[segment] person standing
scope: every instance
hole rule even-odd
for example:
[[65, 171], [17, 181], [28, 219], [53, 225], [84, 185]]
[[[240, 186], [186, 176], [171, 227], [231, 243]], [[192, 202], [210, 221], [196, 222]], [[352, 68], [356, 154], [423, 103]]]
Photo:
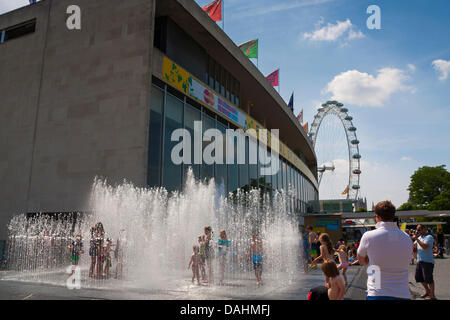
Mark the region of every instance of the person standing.
[[218, 244], [217, 242], [218, 248], [219, 263], [220, 271], [220, 276], [219, 285], [223, 285], [224, 283], [224, 279], [225, 267], [227, 260], [227, 256], [230, 248], [230, 244], [231, 242], [227, 237], [226, 231], [222, 229], [219, 233]]
[[[319, 254], [319, 252], [320, 242], [318, 246], [318, 243], [319, 239], [317, 234], [313, 231], [313, 228], [310, 224], [308, 227], [307, 225], [306, 232], [308, 237], [309, 249], [309, 254], [312, 259], [315, 259]], [[313, 267], [314, 267], [314, 265], [310, 266]]]
[[368, 272], [369, 276], [367, 282], [367, 300], [410, 300], [408, 269], [413, 246], [410, 237], [404, 232], [400, 230], [394, 221], [395, 215], [395, 206], [389, 201], [382, 201], [375, 206], [376, 228], [375, 230], [365, 232], [362, 237], [359, 244], [357, 254], [358, 261], [362, 265], [368, 265]]
[[263, 265], [263, 246], [262, 242], [258, 237], [256, 233], [252, 233], [252, 239], [250, 243], [247, 255], [246, 260], [248, 263], [250, 257], [252, 258], [253, 266], [255, 272], [255, 276], [257, 281], [257, 286], [259, 286], [263, 284], [262, 277]]
[[435, 288], [433, 276], [434, 265], [433, 248], [434, 240], [433, 236], [429, 234], [427, 230], [423, 225], [419, 224], [417, 227], [417, 234], [413, 237], [415, 241], [414, 246], [418, 247], [417, 248], [417, 255], [418, 261], [416, 266], [416, 270], [415, 277], [416, 282], [421, 283], [425, 290], [424, 294], [419, 297], [429, 300], [436, 300], [435, 293]]

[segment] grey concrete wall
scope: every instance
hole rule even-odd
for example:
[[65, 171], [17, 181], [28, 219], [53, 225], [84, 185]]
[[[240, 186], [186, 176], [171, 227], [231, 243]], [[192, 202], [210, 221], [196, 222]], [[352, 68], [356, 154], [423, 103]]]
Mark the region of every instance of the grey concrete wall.
[[[6, 92], [6, 98], [2, 96], [0, 112], [6, 116], [1, 121], [8, 123], [29, 117], [30, 133], [24, 134], [16, 124], [10, 124], [8, 134], [22, 134], [26, 146], [12, 148], [4, 142], [3, 128], [0, 150], [8, 150], [7, 178], [0, 176], [0, 215], [4, 221], [18, 211], [58, 211], [85, 210], [91, 185], [95, 176], [106, 177], [110, 183], [122, 182], [124, 178], [142, 187], [146, 182], [148, 126], [155, 0], [43, 0], [38, 8], [28, 7], [13, 13], [19, 19], [35, 10], [42, 11], [37, 23], [49, 23], [48, 29], [17, 40], [15, 48], [0, 46], [0, 60], [8, 54], [7, 62], [11, 62], [11, 56], [24, 57], [24, 50], [30, 50], [30, 56], [26, 57], [27, 64], [39, 47], [41, 53], [37, 58], [44, 56], [41, 75], [37, 65], [33, 79], [38, 90], [28, 91], [29, 84], [21, 83], [29, 77], [29, 68], [8, 68], [9, 73], [17, 72], [9, 81], [0, 80], [0, 92]], [[71, 31], [66, 28], [66, 8], [73, 3], [81, 7], [81, 31]], [[24, 158], [22, 165], [10, 165], [17, 158]], [[8, 14], [0, 17], [0, 25], [10, 18]], [[14, 191], [9, 191], [10, 183], [17, 185]], [[49, 16], [45, 18], [45, 11], [50, 5]], [[17, 106], [28, 111], [20, 113]], [[0, 239], [5, 237], [4, 230], [0, 234]], [[35, 43], [35, 48], [27, 48]]]
[[18, 10], [0, 16], [0, 30], [37, 17], [36, 29], [34, 33], [0, 44], [0, 240], [6, 238], [6, 226], [13, 214], [27, 211], [27, 195], [29, 187], [32, 153], [42, 67], [42, 62], [47, 24], [48, 8], [49, 2], [45, 1], [37, 5], [31, 6], [25, 10]]

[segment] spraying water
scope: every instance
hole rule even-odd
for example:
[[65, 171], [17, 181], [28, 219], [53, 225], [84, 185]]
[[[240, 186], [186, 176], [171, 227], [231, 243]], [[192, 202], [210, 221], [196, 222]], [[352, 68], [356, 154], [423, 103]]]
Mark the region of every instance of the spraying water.
[[[70, 264], [71, 251], [68, 247], [78, 233], [82, 236], [83, 250], [80, 256], [81, 287], [112, 288], [140, 288], [150, 290], [189, 290], [192, 273], [187, 267], [194, 245], [198, 245], [197, 239], [203, 232], [205, 226], [211, 226], [213, 233], [211, 242], [213, 251], [217, 252], [218, 230], [225, 229], [231, 244], [225, 267], [225, 285], [221, 290], [250, 290], [246, 284], [254, 280], [252, 265], [246, 258], [252, 233], [256, 233], [263, 242], [264, 254], [263, 266], [264, 270], [265, 290], [286, 286], [299, 276], [300, 238], [297, 221], [287, 210], [288, 193], [263, 194], [256, 189], [245, 192], [239, 191], [224, 197], [214, 181], [204, 182], [195, 179], [189, 170], [183, 191], [169, 194], [164, 188], [138, 188], [127, 182], [117, 186], [109, 186], [106, 181], [96, 179], [93, 184], [89, 203], [90, 211], [75, 221], [61, 218], [37, 217], [29, 220], [23, 215], [14, 217], [10, 223], [8, 268], [14, 271], [14, 279], [64, 284], [67, 278], [66, 270]], [[102, 243], [106, 243], [107, 238], [111, 239], [111, 251], [109, 259], [112, 263], [110, 276], [99, 274], [92, 276], [91, 271], [90, 240], [96, 237], [90, 230], [99, 222], [103, 225]], [[219, 277], [219, 259], [213, 259], [212, 267], [215, 280]], [[103, 256], [104, 264], [108, 263], [108, 258]], [[211, 290], [218, 286], [206, 286]]]

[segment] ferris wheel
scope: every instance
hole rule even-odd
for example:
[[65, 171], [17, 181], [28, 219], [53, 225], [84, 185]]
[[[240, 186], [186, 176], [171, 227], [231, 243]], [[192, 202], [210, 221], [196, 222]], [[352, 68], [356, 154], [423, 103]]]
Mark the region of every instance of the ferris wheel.
[[348, 114], [348, 109], [343, 104], [336, 101], [328, 101], [318, 108], [309, 134], [312, 140], [318, 161], [318, 173], [319, 193], [322, 199], [348, 199], [357, 200], [360, 187], [360, 176], [361, 172], [360, 165], [359, 141], [356, 135], [356, 127], [352, 124], [353, 117]]

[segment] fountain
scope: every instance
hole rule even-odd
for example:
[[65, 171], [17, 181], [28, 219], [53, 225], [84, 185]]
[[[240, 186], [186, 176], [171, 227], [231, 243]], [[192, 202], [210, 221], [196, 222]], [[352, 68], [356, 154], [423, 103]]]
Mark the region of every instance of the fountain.
[[[300, 238], [297, 221], [287, 210], [288, 192], [261, 193], [256, 189], [245, 192], [239, 190], [225, 197], [213, 179], [208, 182], [195, 180], [189, 170], [183, 192], [169, 193], [163, 188], [138, 188], [127, 182], [116, 186], [109, 186], [105, 180], [96, 179], [93, 184], [89, 204], [89, 212], [75, 220], [43, 216], [28, 218], [24, 215], [14, 216], [9, 225], [9, 235], [8, 279], [65, 285], [70, 267], [70, 251], [67, 247], [78, 233], [82, 235], [84, 247], [80, 262], [82, 288], [100, 288], [117, 289], [126, 292], [132, 290], [177, 292], [183, 297], [208, 298], [217, 292], [247, 297], [274, 291], [288, 285], [299, 277]], [[191, 284], [192, 272], [187, 269], [192, 250], [205, 226], [211, 226], [213, 231], [212, 243], [215, 251], [220, 229], [225, 229], [231, 244], [225, 271], [225, 286], [209, 285], [195, 286]], [[114, 279], [118, 259], [111, 253], [112, 265], [110, 278], [89, 278], [90, 257], [88, 253], [91, 227], [101, 221], [105, 231], [104, 239], [111, 238], [114, 245], [119, 241], [123, 263], [122, 278]], [[264, 244], [264, 267], [263, 278], [266, 284], [257, 290], [251, 262], [245, 261], [252, 232], [257, 232]], [[213, 259], [214, 278], [218, 278], [218, 259]]]

